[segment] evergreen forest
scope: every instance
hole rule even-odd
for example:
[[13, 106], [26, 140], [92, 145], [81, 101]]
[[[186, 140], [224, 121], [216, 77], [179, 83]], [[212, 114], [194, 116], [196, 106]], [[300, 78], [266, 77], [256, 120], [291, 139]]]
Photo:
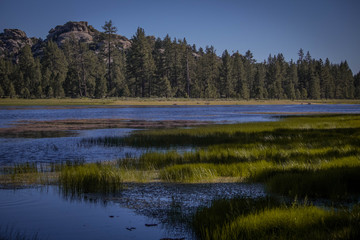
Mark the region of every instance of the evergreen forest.
[[250, 99], [346, 99], [360, 98], [360, 72], [354, 76], [346, 61], [336, 65], [328, 60], [314, 60], [309, 53], [300, 48], [297, 60], [285, 61], [283, 54], [271, 55], [263, 62], [257, 62], [250, 50], [243, 54], [236, 52], [230, 53], [226, 50], [219, 57], [213, 46], [208, 46], [204, 49], [188, 44], [186, 40], [174, 39], [167, 35], [163, 39], [150, 36], [146, 36], [144, 29], [138, 28], [135, 34], [131, 39], [131, 47], [124, 49], [118, 48], [112, 40], [116, 30], [109, 21], [103, 27], [102, 35], [107, 43], [99, 51], [95, 51], [92, 45], [73, 38], [67, 39], [64, 44], [60, 45], [52, 41], [46, 41], [42, 50], [42, 54], [35, 57], [29, 45], [22, 48], [16, 60], [11, 56], [0, 57], [0, 97], [40, 98], [85, 97], [95, 98], [114, 97], [134, 97], [225, 98]]

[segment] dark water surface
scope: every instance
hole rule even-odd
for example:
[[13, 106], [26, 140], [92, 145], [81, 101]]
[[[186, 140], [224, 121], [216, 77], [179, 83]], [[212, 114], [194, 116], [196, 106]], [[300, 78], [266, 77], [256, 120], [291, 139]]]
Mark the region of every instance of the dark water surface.
[[[0, 226], [4, 228], [9, 226], [16, 231], [24, 232], [30, 236], [37, 234], [40, 239], [113, 239], [158, 240], [162, 238], [175, 238], [196, 239], [187, 223], [192, 213], [200, 206], [209, 205], [212, 199], [220, 197], [248, 196], [257, 197], [265, 195], [262, 185], [225, 183], [221, 184], [190, 184], [192, 185], [151, 183], [149, 184], [134, 184], [115, 197], [99, 198], [90, 195], [80, 198], [64, 197], [56, 186], [13, 190], [0, 189]], [[157, 224], [147, 228], [146, 224]]]
[[[0, 107], [0, 127], [7, 127], [18, 121], [31, 120], [42, 120], [79, 119], [130, 119], [154, 121], [163, 120], [184, 120], [213, 121], [220, 124], [244, 122], [250, 122], [273, 121], [277, 119], [276, 116], [294, 113], [360, 113], [360, 105], [243, 105], [237, 106], [165, 106], [128, 107], [124, 106], [98, 107], [77, 106], [75, 107], [56, 107], [52, 108], [39, 106], [27, 107]], [[121, 158], [128, 154], [134, 155], [139, 154], [139, 150], [127, 147], [121, 148], [118, 147], [88, 146], [81, 144], [82, 139], [91, 137], [118, 136], [123, 136], [131, 131], [131, 129], [100, 129], [96, 130], [74, 131], [74, 135], [70, 137], [44, 138], [0, 138], [0, 166], [24, 162], [54, 162], [80, 160], [91, 162], [110, 160]]]

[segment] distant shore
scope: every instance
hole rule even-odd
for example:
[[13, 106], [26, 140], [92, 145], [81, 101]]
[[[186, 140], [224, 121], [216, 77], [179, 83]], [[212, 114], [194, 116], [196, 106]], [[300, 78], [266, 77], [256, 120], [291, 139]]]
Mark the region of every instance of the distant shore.
[[166, 106], [187, 105], [198, 106], [205, 105], [290, 105], [313, 104], [360, 104], [360, 99], [347, 100], [343, 99], [321, 100], [254, 100], [256, 99], [249, 100], [227, 99], [198, 99], [176, 98], [110, 98], [98, 99], [84, 98], [42, 99], [13, 99], [8, 98], [4, 99], [0, 99], [0, 106], [50, 106], [73, 105], [111, 105], [150, 106], [162, 105]]

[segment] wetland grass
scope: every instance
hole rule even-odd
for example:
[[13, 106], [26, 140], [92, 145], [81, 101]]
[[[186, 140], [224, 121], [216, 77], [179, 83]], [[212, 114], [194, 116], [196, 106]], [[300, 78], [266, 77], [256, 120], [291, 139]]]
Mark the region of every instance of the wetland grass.
[[0, 186], [7, 188], [15, 188], [28, 186], [39, 185], [46, 185], [53, 184], [57, 182], [57, 170], [60, 169], [60, 165], [56, 164], [34, 163], [27, 162], [25, 163], [18, 163], [11, 166], [4, 166], [0, 168]]
[[171, 182], [211, 182], [226, 178], [234, 181], [261, 182], [266, 184], [268, 191], [293, 196], [308, 196], [332, 198], [340, 198], [360, 194], [360, 189], [353, 187], [359, 185], [360, 149], [360, 115], [321, 115], [319, 116], [307, 116], [287, 117], [277, 122], [236, 124], [230, 125], [216, 125], [199, 127], [191, 129], [174, 129], [139, 131], [121, 139], [123, 145], [147, 147], [155, 147], [160, 145], [175, 146], [190, 146], [195, 147], [189, 152], [178, 152], [173, 150], [162, 152], [148, 152], [133, 161], [123, 161], [122, 166], [131, 169], [158, 171], [160, 180]]
[[310, 205], [294, 203], [289, 205], [273, 198], [265, 198], [251, 199], [245, 198], [223, 199], [215, 200], [210, 207], [206, 207], [198, 210], [194, 216], [192, 223], [195, 232], [200, 239], [358, 239], [360, 235], [360, 205], [355, 205], [351, 210], [343, 209], [326, 209]]
[[[86, 164], [79, 166], [61, 166], [54, 170], [59, 176], [59, 184], [75, 191], [105, 191], [120, 188], [122, 182], [138, 182], [155, 181], [178, 182], [214, 182], [222, 180], [248, 182], [258, 182], [266, 184], [268, 191], [293, 196], [297, 195], [302, 196], [326, 197], [345, 196], [360, 194], [360, 190], [354, 186], [359, 183], [360, 151], [360, 115], [353, 115], [326, 115], [285, 117], [276, 122], [234, 124], [202, 126], [189, 129], [164, 129], [136, 131], [126, 137], [115, 138], [111, 145], [151, 148], [151, 152], [147, 152], [138, 157], [130, 157], [110, 163], [92, 164]], [[192, 150], [187, 152], [171, 150], [165, 151], [156, 151], [156, 147], [177, 147], [180, 146], [190, 146]], [[95, 144], [103, 144], [100, 138]], [[337, 186], [332, 188], [327, 186]]]
[[122, 177], [118, 168], [113, 165], [109, 164], [99, 163], [92, 163], [76, 166], [66, 166], [61, 169], [59, 176], [59, 183], [61, 187], [65, 193], [74, 195], [78, 194], [87, 193], [105, 193], [103, 194], [114, 193], [122, 188]]
[[[360, 206], [357, 198], [360, 193], [360, 115], [321, 115], [319, 116], [307, 116], [287, 117], [275, 122], [204, 126], [188, 129], [173, 129], [136, 131], [127, 137], [106, 139], [111, 146], [128, 146], [152, 149], [138, 157], [129, 157], [112, 162], [84, 164], [62, 165], [52, 168], [58, 175], [58, 183], [66, 194], [101, 193], [112, 193], [120, 190], [125, 182], [140, 182], [155, 181], [189, 183], [231, 181], [264, 183], [268, 192], [285, 197], [298, 197], [323, 198], [337, 202], [340, 206], [343, 200], [350, 200], [352, 204], [349, 209], [338, 209], [324, 208], [306, 204], [290, 204], [270, 197], [253, 199], [244, 198], [222, 199], [214, 201], [211, 206], [200, 209], [195, 214], [192, 222], [194, 230], [200, 239], [360, 239]], [[33, 174], [35, 167], [30, 165], [13, 169], [11, 175]], [[171, 150], [165, 151], [156, 151], [156, 147], [171, 148], [180, 146], [192, 148], [188, 152]], [[105, 144], [100, 138], [89, 140], [96, 144]]]

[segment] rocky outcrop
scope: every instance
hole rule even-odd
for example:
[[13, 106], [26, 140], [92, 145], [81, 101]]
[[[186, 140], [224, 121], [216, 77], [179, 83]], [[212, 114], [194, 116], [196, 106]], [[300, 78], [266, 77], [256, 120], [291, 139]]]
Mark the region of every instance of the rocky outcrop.
[[[81, 41], [86, 43], [95, 44], [95, 50], [99, 50], [105, 43], [105, 38], [104, 34], [100, 32], [84, 21], [76, 22], [72, 22], [70, 21], [63, 25], [59, 25], [49, 31], [47, 38], [47, 40], [51, 40], [55, 42], [60, 46], [64, 43], [67, 39], [74, 38]], [[115, 34], [112, 40], [113, 44], [120, 49], [126, 49], [131, 46], [131, 42], [126, 37], [119, 35]]]
[[95, 37], [99, 35], [99, 31], [95, 30], [91, 25], [88, 25], [88, 23], [84, 21], [76, 22], [72, 22], [70, 21], [63, 25], [59, 25], [49, 31], [49, 33], [47, 37], [47, 40], [51, 40], [55, 42], [59, 45], [63, 44], [65, 40], [70, 38], [73, 37], [78, 40], [88, 43], [89, 43], [93, 42]]
[[29, 45], [32, 46], [33, 44], [33, 40], [36, 41], [36, 39], [31, 39], [27, 37], [26, 33], [18, 29], [4, 29], [4, 33], [0, 33], [0, 54], [11, 54], [15, 55], [19, 53], [19, 52], [25, 45]]
[[[68, 39], [73, 38], [90, 44], [91, 49], [98, 53], [104, 48], [106, 49], [107, 47], [106, 35], [84, 21], [76, 22], [70, 21], [63, 25], [59, 25], [49, 31], [49, 33], [45, 40], [34, 38], [28, 38], [25, 32], [18, 29], [5, 29], [3, 33], [0, 33], [0, 56], [9, 55], [13, 56], [15, 61], [21, 49], [26, 45], [30, 45], [34, 56], [41, 56], [47, 41], [55, 41], [60, 47]], [[131, 47], [131, 41], [125, 37], [114, 33], [112, 40], [112, 45], [121, 50], [125, 50]]]

